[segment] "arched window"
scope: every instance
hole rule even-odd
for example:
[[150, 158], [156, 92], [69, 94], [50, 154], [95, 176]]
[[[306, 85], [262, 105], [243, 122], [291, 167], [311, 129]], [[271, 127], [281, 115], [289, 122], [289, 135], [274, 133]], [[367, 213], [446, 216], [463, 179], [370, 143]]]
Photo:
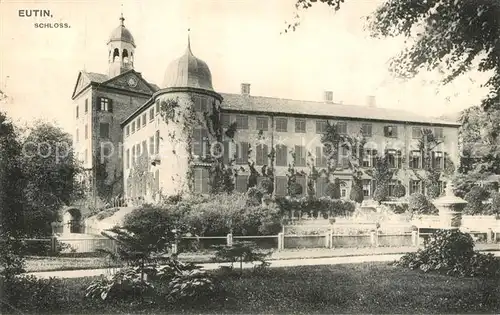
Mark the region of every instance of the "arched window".
[[122, 55], [122, 59], [124, 63], [128, 63], [129, 61], [128, 55], [128, 51], [125, 49], [124, 48]]
[[132, 51], [130, 54], [130, 61], [132, 64], [134, 60], [134, 56]]
[[119, 59], [119, 52], [118, 48], [115, 48], [113, 54], [113, 62], [115, 62], [118, 57]]
[[111, 62], [111, 51], [110, 49], [108, 56], [108, 62]]

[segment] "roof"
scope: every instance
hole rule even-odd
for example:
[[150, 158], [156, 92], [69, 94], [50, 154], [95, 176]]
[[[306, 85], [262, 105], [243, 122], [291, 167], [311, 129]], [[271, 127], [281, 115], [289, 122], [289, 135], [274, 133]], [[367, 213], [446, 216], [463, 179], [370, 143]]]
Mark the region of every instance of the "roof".
[[[137, 72], [133, 69], [132, 69], [123, 73], [118, 76], [110, 78], [109, 77], [108, 75], [99, 73], [82, 71], [80, 73], [81, 76], [85, 76], [88, 82], [89, 83], [85, 85], [96, 83], [101, 84], [116, 78], [129, 72], [135, 72], [152, 88], [155, 92], [159, 90], [160, 88], [155, 84], [153, 84], [145, 80], [144, 79], [141, 74]], [[76, 91], [76, 85], [75, 87], [74, 94]]]
[[237, 94], [221, 93], [224, 99], [222, 104], [222, 108], [228, 110], [254, 112], [273, 113], [287, 115], [317, 116], [346, 118], [367, 120], [388, 121], [408, 122], [438, 125], [454, 127], [460, 127], [459, 123], [447, 121], [439, 119], [416, 114], [401, 110], [377, 107], [373, 107], [354, 105], [349, 105], [309, 101], [287, 99]]
[[162, 88], [182, 87], [195, 88], [213, 91], [212, 80], [212, 76], [208, 65], [202, 60], [194, 56], [191, 50], [190, 43], [188, 37], [188, 45], [184, 55], [170, 63], [165, 72], [163, 84]]
[[132, 44], [135, 48], [135, 42], [133, 37], [131, 33], [124, 25], [124, 21], [123, 14], [120, 18], [121, 23], [118, 27], [114, 29], [110, 35], [108, 42], [108, 43], [112, 41], [121, 41], [126, 42]]

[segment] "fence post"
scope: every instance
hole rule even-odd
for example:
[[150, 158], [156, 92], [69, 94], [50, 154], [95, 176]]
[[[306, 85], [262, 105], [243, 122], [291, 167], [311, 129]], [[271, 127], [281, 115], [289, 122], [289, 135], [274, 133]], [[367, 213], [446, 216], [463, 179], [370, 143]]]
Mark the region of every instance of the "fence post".
[[378, 236], [376, 231], [371, 231], [370, 234], [370, 238], [372, 246], [377, 247], [378, 245], [378, 241], [377, 236]]
[[230, 234], [227, 234], [227, 246], [232, 247], [233, 245], [233, 237], [232, 233], [228, 233]]
[[487, 235], [487, 243], [492, 243], [492, 229], [490, 228], [488, 228]]
[[173, 255], [177, 255], [178, 247], [177, 249], [177, 244], [175, 241], [172, 245], [172, 253]]
[[412, 233], [412, 245], [414, 246], [418, 246], [418, 232], [415, 230], [413, 230]]
[[57, 249], [57, 238], [54, 236], [52, 236], [50, 240], [51, 249], [52, 253], [56, 253]]
[[284, 249], [284, 233], [279, 233], [278, 236], [278, 251], [280, 251]]
[[332, 248], [332, 230], [330, 230], [326, 233], [325, 238], [325, 247], [328, 248]]

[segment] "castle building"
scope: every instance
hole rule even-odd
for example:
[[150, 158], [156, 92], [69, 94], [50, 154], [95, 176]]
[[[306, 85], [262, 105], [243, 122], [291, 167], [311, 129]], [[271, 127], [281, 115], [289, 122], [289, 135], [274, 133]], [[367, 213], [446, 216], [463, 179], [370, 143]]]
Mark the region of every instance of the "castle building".
[[[340, 134], [361, 134], [366, 140], [363, 159], [360, 163], [363, 168], [372, 168], [377, 153], [387, 152], [392, 167], [398, 170], [389, 189], [389, 194], [399, 180], [406, 188], [407, 193], [422, 192], [426, 190], [418, 174], [422, 172], [423, 157], [418, 145], [422, 128], [430, 129], [441, 144], [432, 149], [433, 167], [444, 168], [451, 163], [457, 166], [459, 161], [458, 138], [459, 124], [418, 115], [404, 111], [377, 107], [372, 96], [366, 106], [347, 105], [334, 103], [332, 91], [326, 91], [321, 102], [305, 101], [255, 96], [251, 94], [251, 84], [243, 83], [239, 94], [219, 93], [213, 88], [211, 71], [206, 63], [194, 55], [189, 40], [184, 54], [167, 66], [161, 87], [147, 82], [133, 67], [133, 56], [136, 45], [130, 32], [125, 28], [122, 17], [120, 26], [113, 31], [108, 42], [109, 69], [107, 74], [80, 72], [73, 95], [76, 110], [75, 143], [81, 158], [94, 177], [99, 164], [106, 164], [106, 183], [116, 186], [115, 192], [124, 194], [127, 199], [140, 197], [153, 201], [159, 193], [170, 195], [184, 192], [209, 193], [209, 170], [204, 158], [207, 154], [214, 154], [214, 136], [206, 119], [216, 113], [225, 129], [236, 121], [237, 130], [233, 138], [224, 135], [217, 154], [222, 154], [226, 163], [230, 161], [237, 167], [239, 173], [235, 180], [235, 190], [242, 192], [247, 190], [250, 161], [259, 170], [274, 161], [275, 195], [285, 195], [287, 190], [287, 174], [290, 164], [307, 175], [297, 177], [305, 195], [307, 176], [312, 165], [319, 169], [326, 168], [326, 160], [321, 139], [328, 122], [335, 124]], [[341, 169], [334, 173], [341, 181], [341, 196], [348, 198], [352, 179], [347, 152], [340, 151], [337, 158]], [[369, 199], [373, 195], [374, 183], [369, 174], [363, 174], [363, 195]], [[318, 196], [325, 195], [327, 178], [323, 176], [315, 180], [315, 191]]]

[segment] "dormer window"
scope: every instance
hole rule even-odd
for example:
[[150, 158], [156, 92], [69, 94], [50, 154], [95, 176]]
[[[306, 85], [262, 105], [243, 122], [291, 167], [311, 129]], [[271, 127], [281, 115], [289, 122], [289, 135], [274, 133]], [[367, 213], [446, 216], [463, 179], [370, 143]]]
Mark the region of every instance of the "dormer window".
[[103, 97], [100, 97], [99, 100], [99, 110], [105, 112], [112, 112], [112, 103], [111, 99]]

